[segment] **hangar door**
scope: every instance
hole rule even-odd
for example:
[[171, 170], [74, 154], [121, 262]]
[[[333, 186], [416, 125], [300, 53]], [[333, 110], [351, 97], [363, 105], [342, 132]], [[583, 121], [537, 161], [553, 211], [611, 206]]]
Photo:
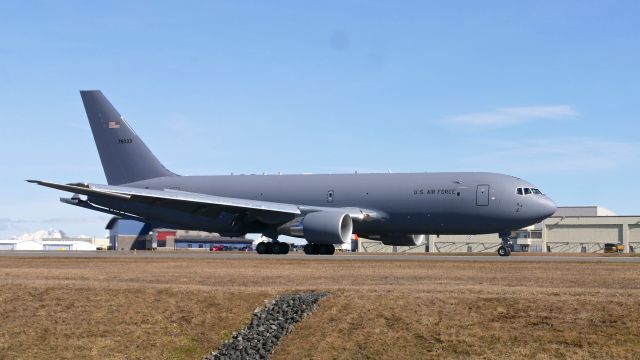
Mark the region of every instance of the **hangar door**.
[[478, 185], [477, 188], [476, 201], [476, 205], [479, 206], [488, 206], [489, 204], [489, 185]]
[[47, 251], [58, 250], [68, 251], [72, 250], [72, 245], [68, 244], [46, 244], [42, 247]]
[[622, 228], [618, 225], [548, 225], [546, 232], [547, 242], [585, 243], [622, 243]]
[[640, 226], [638, 225], [630, 225], [629, 228], [629, 241], [632, 242], [640, 242]]

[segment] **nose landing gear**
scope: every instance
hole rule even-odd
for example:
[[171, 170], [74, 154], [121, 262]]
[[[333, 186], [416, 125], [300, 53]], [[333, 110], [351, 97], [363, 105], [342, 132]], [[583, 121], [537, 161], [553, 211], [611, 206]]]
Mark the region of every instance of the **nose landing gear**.
[[497, 250], [499, 256], [510, 256], [511, 252], [510, 248], [508, 246], [502, 245]]
[[500, 239], [501, 237], [502, 244], [503, 245], [499, 246], [497, 252], [499, 256], [510, 256], [511, 254], [511, 245], [510, 238], [511, 232], [509, 231], [504, 231], [499, 233]]

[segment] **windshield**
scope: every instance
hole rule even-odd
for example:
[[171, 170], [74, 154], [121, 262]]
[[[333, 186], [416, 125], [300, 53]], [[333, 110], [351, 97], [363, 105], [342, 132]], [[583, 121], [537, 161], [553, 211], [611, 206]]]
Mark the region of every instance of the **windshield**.
[[519, 195], [524, 196], [534, 194], [542, 195], [542, 193], [539, 189], [533, 188], [517, 188], [516, 190], [516, 194]]

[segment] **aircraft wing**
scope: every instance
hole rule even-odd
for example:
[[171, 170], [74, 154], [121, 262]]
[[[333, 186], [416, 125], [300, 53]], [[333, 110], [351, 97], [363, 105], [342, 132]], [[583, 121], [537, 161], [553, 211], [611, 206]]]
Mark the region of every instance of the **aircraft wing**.
[[[62, 184], [38, 180], [27, 180], [28, 182], [81, 195], [114, 198], [159, 205], [177, 209], [193, 208], [217, 210], [240, 214], [247, 213], [273, 215], [300, 215], [312, 212], [327, 210], [336, 211], [336, 208], [309, 206], [265, 201], [226, 197], [167, 189], [161, 190], [144, 189], [131, 187], [80, 183]], [[376, 212], [357, 208], [338, 208], [351, 216], [353, 220], [358, 221], [371, 217], [378, 217]]]

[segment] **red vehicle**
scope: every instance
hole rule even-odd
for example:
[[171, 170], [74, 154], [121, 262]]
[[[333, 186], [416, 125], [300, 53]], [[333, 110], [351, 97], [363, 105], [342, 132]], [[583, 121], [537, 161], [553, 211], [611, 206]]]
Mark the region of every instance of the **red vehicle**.
[[211, 246], [210, 251], [224, 251], [225, 248], [224, 245], [216, 245], [212, 247]]

